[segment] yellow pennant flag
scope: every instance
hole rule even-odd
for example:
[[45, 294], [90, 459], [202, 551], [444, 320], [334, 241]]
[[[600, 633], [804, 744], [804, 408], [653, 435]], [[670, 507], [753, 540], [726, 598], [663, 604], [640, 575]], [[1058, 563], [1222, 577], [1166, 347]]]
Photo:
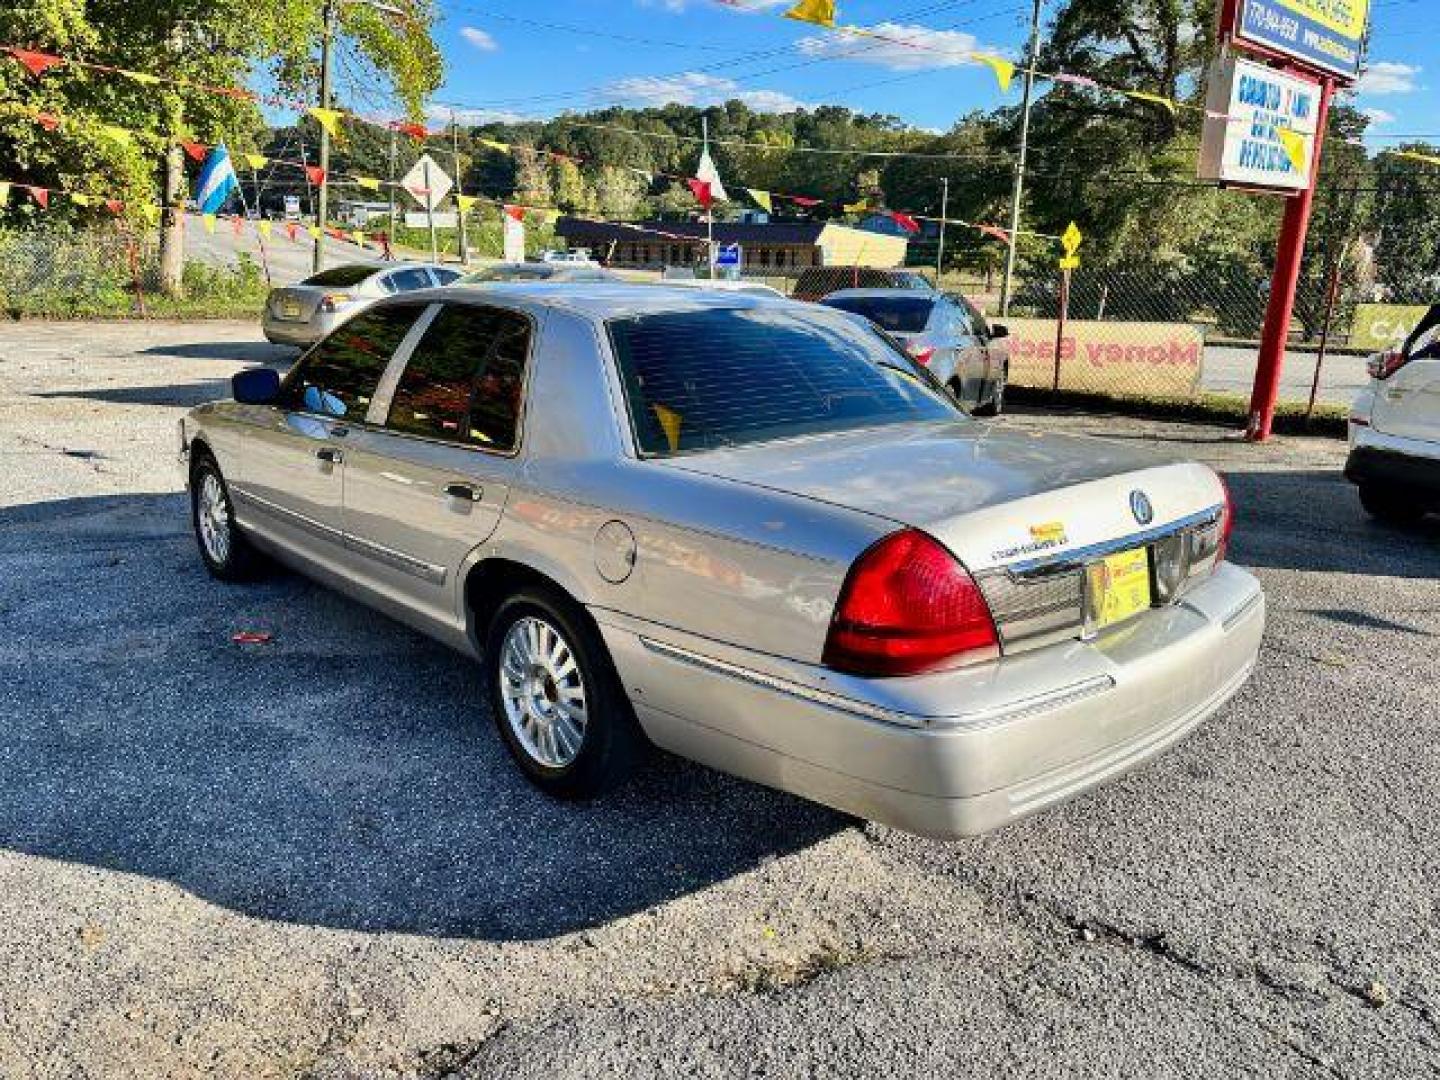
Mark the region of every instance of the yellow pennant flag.
[[510, 144], [485, 138], [477, 138], [476, 141], [482, 145], [502, 153], [509, 153], [511, 149]]
[[867, 201], [861, 200], [862, 201], [848, 204], [843, 204], [842, 210], [846, 213], [852, 213], [856, 214], [865, 212], [868, 207]]
[[216, 215], [212, 213], [207, 213], [203, 215], [203, 224], [206, 232], [213, 234], [216, 228]]
[[70, 193], [70, 200], [75, 204], [82, 207], [86, 207], [92, 204], [93, 200], [91, 196], [78, 193]]
[[836, 8], [835, 0], [800, 0], [795, 5], [784, 13], [784, 17], [829, 28], [835, 28]]
[[255, 153], [244, 153], [243, 156], [248, 166], [253, 170], [257, 170], [266, 166], [269, 160], [266, 156]]
[[746, 188], [747, 193], [755, 203], [767, 212], [772, 212], [772, 202], [770, 193], [768, 191]]
[[269, 219], [261, 218], [256, 221], [257, 230], [261, 236], [267, 238], [271, 235], [272, 229], [272, 223]]
[[161, 79], [154, 75], [142, 72], [125, 70], [121, 70], [117, 73], [144, 85], [156, 85], [160, 83]]
[[1307, 141], [1305, 136], [1288, 128], [1276, 128], [1277, 136], [1293, 169], [1297, 173], [1302, 174], [1306, 173], [1307, 159]]
[[133, 136], [132, 132], [125, 128], [113, 125], [103, 125], [101, 129], [105, 135], [120, 144], [128, 146], [133, 144]]
[[321, 228], [317, 225], [309, 225], [306, 230], [309, 236], [313, 239], [318, 239], [321, 235]]
[[378, 191], [380, 187], [380, 182], [377, 178], [363, 177], [357, 177], [355, 183], [361, 188], [372, 191]]
[[1435, 156], [1413, 151], [1390, 151], [1396, 156], [1421, 162], [1433, 165], [1440, 165], [1440, 157]]
[[1014, 64], [1008, 60], [994, 55], [981, 53], [973, 53], [971, 58], [986, 65], [992, 70], [1002, 93], [1008, 92], [1016, 69]]
[[465, 214], [470, 212], [477, 202], [477, 197], [456, 194], [456, 202], [460, 213]]
[[340, 138], [339, 122], [344, 114], [339, 110], [315, 106], [307, 109], [307, 113], [315, 118], [332, 138]]
[[1161, 96], [1139, 91], [1123, 90], [1120, 92], [1133, 99], [1147, 102], [1158, 105], [1166, 109], [1173, 115], [1177, 113], [1176, 104], [1172, 99]]
[[350, 234], [353, 242], [360, 246], [364, 246], [366, 237], [364, 232], [360, 230], [355, 230]]
[[671, 452], [678, 452], [681, 428], [683, 420], [682, 414], [661, 404], [657, 403], [652, 406], [666, 437]]
[[0, 207], [8, 202], [11, 188], [11, 182], [0, 182]]

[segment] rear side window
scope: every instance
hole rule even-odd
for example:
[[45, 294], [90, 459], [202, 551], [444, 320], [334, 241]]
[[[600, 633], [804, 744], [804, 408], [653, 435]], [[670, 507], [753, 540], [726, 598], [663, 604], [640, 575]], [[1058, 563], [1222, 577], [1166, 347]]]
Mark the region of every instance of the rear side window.
[[447, 285], [458, 279], [461, 275], [460, 271], [431, 267], [431, 273], [439, 285]]
[[386, 289], [396, 292], [402, 292], [431, 287], [432, 283], [425, 271], [421, 267], [393, 272], [385, 281]]
[[424, 305], [401, 304], [377, 307], [356, 316], [334, 331], [305, 355], [285, 380], [278, 401], [282, 408], [356, 420], [363, 419], [369, 403], [387, 364]]
[[663, 313], [610, 321], [608, 326], [639, 447], [647, 455], [665, 455], [748, 444], [793, 436], [905, 422], [948, 420], [962, 416], [951, 401], [928, 386], [905, 355], [880, 334], [841, 315], [816, 309], [802, 313], [789, 309], [762, 307]]
[[348, 287], [360, 284], [378, 271], [375, 266], [353, 265], [333, 267], [322, 271], [304, 280], [301, 284], [331, 287]]
[[824, 305], [862, 315], [889, 332], [908, 333], [919, 333], [925, 329], [935, 302], [933, 298], [922, 296], [856, 296], [852, 297], [828, 297], [821, 301]]
[[453, 304], [444, 307], [425, 332], [408, 361], [392, 399], [386, 426], [397, 431], [508, 452], [517, 446], [520, 407], [531, 334], [530, 321], [518, 313], [501, 309]]

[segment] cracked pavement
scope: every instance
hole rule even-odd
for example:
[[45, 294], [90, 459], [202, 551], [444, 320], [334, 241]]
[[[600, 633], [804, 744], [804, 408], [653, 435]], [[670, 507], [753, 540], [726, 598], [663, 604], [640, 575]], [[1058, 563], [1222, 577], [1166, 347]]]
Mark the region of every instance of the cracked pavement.
[[[1440, 1075], [1436, 640], [1440, 630], [1440, 521], [1403, 533], [1370, 524], [1339, 474], [1341, 443], [1292, 437], [1249, 448], [1213, 428], [1100, 417], [1027, 415], [1004, 422], [1146, 441], [1226, 470], [1240, 511], [1232, 557], [1262, 576], [1272, 614], [1257, 675], [1232, 703], [1176, 750], [1090, 795], [986, 838], [944, 845], [876, 826], [667, 757], [616, 796], [588, 807], [550, 803], [525, 784], [480, 716], [481, 692], [471, 664], [401, 627], [292, 574], [238, 587], [207, 579], [193, 550], [175, 468], [174, 420], [248, 362], [283, 362], [246, 323], [0, 325], [0, 900], [0, 1077], [462, 1077], [1006, 1075], [1412, 1077]], [[233, 645], [240, 629], [270, 630], [270, 645]]]

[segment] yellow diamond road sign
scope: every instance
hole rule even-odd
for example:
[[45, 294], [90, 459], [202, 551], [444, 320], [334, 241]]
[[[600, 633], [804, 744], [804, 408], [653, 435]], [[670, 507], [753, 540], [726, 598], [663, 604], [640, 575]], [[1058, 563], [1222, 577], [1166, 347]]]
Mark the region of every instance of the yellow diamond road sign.
[[1067, 256], [1074, 256], [1083, 239], [1076, 223], [1071, 221], [1061, 237], [1061, 244]]
[[1063, 270], [1071, 270], [1079, 268], [1080, 264], [1080, 256], [1072, 255], [1063, 258], [1059, 260], [1059, 267]]

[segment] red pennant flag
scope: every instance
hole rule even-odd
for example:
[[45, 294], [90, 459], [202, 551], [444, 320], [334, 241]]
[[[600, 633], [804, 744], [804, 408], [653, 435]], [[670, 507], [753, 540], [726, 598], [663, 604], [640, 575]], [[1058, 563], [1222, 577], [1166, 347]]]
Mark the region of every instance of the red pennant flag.
[[105, 200], [104, 205], [111, 213], [118, 216], [124, 211], [124, 202], [118, 199], [110, 198]]
[[298, 225], [293, 222], [288, 222], [285, 226], [288, 238], [292, 241], [296, 241], [298, 234]]
[[27, 190], [38, 205], [43, 209], [47, 209], [49, 200], [49, 190], [44, 187], [28, 185], [21, 185]]
[[517, 222], [523, 222], [525, 214], [525, 209], [519, 205], [504, 204], [503, 209], [504, 213]]
[[692, 177], [685, 180], [695, 198], [707, 211], [712, 204], [711, 184], [707, 181]]
[[983, 234], [994, 238], [1004, 243], [1009, 243], [1010, 238], [1009, 233], [1005, 230], [996, 226], [983, 224], [979, 224], [975, 226], [977, 230]]
[[888, 210], [883, 212], [905, 231], [909, 233], [917, 233], [921, 230], [919, 224], [910, 216], [901, 212]]
[[242, 231], [244, 220], [241, 216], [234, 216], [232, 219], [232, 228], [235, 235], [239, 236]]
[[308, 165], [304, 166], [307, 177], [310, 183], [315, 186], [320, 186], [325, 182], [326, 172], [317, 165]]
[[207, 150], [206, 146], [197, 142], [181, 140], [180, 144], [187, 155], [197, 162], [203, 162], [206, 156]]
[[427, 136], [427, 130], [423, 125], [407, 122], [396, 122], [393, 125], [396, 130], [409, 136], [418, 141], [423, 141]]
[[799, 206], [804, 207], [813, 207], [821, 204], [822, 200], [817, 198], [798, 196], [784, 196]]
[[35, 113], [35, 121], [47, 131], [54, 131], [59, 126], [60, 122], [59, 118], [49, 113], [43, 112]]
[[37, 78], [43, 75], [47, 69], [65, 63], [61, 57], [41, 52], [11, 47], [8, 51]]

